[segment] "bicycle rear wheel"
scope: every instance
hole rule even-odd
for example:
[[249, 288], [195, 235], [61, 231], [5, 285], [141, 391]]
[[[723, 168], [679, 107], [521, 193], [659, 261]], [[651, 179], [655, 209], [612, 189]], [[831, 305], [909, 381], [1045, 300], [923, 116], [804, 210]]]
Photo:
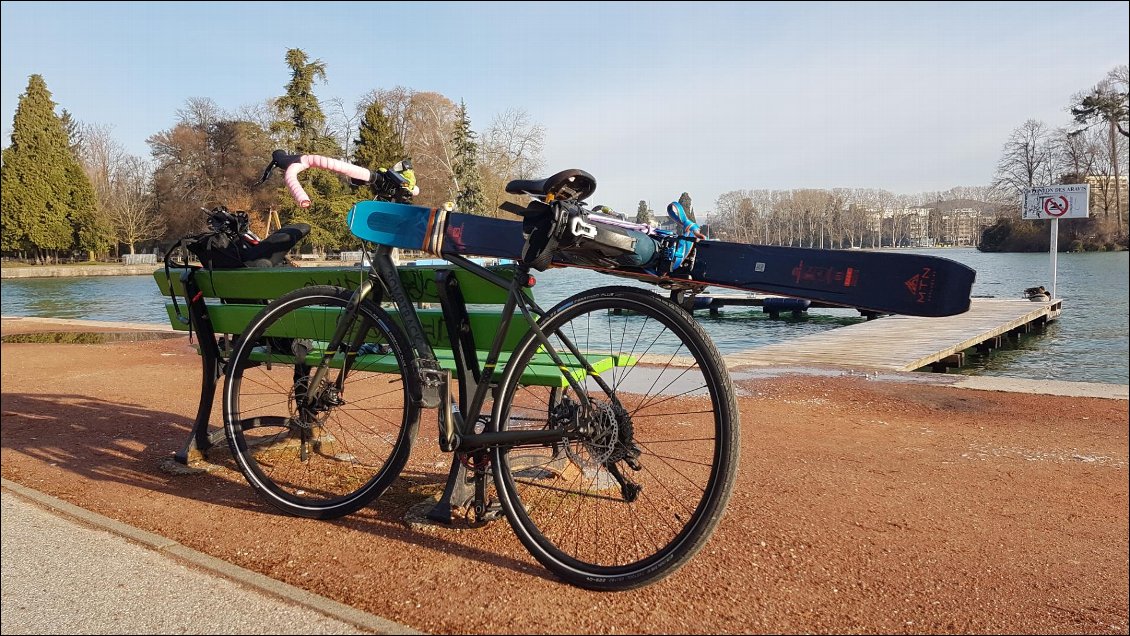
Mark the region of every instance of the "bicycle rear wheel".
[[[525, 546], [539, 562], [573, 585], [600, 590], [630, 589], [657, 581], [681, 567], [703, 546], [721, 517], [733, 485], [739, 454], [739, 419], [732, 383], [716, 348], [692, 317], [673, 303], [646, 290], [628, 287], [608, 287], [580, 293], [556, 306], [539, 324], [564, 365], [556, 364], [531, 332], [519, 345], [507, 364], [493, 418], [498, 431], [563, 427], [574, 432], [571, 437], [552, 444], [494, 449], [495, 486], [511, 525]], [[581, 392], [569, 385], [560, 367], [575, 368], [579, 359], [568, 350], [566, 339], [592, 364], [604, 385], [591, 374], [577, 374]]]
[[[395, 479], [408, 459], [419, 421], [418, 383], [409, 366], [409, 349], [401, 329], [384, 310], [368, 300], [360, 306], [349, 332], [350, 355], [339, 353], [327, 360], [323, 354], [349, 301], [351, 293], [341, 288], [321, 286], [297, 290], [274, 300], [253, 319], [235, 345], [225, 383], [223, 404], [225, 432], [236, 463], [248, 481], [270, 504], [292, 515], [315, 518], [336, 518], [356, 511], [383, 493]], [[319, 399], [309, 397], [318, 366], [327, 366]]]

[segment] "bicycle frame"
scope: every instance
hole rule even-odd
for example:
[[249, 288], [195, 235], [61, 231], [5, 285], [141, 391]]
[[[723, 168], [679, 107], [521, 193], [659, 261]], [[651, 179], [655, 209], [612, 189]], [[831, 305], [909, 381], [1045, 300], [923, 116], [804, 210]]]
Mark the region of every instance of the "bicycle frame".
[[[535, 316], [544, 316], [546, 312], [522, 292], [529, 280], [529, 265], [516, 262], [514, 276], [510, 281], [459, 255], [443, 254], [444, 260], [508, 291], [499, 330], [492, 343], [480, 377], [468, 378], [464, 372], [459, 378], [461, 403], [466, 401], [466, 384], [473, 383], [474, 391], [469, 404], [457, 405], [450, 401], [449, 373], [439, 371], [439, 364], [425, 335], [414, 307], [402, 285], [391, 257], [391, 246], [377, 245], [370, 253], [370, 270], [339, 319], [333, 338], [327, 345], [323, 359], [310, 384], [308, 402], [316, 402], [330, 383], [325, 382], [330, 367], [328, 363], [336, 354], [342, 354], [346, 361], [332, 385], [342, 389], [360, 342], [344, 342], [358, 314], [358, 308], [371, 294], [378, 303], [385, 292], [399, 311], [411, 344], [417, 356], [415, 363], [424, 391], [419, 398], [423, 406], [430, 408], [440, 407], [440, 444], [443, 451], [474, 455], [497, 446], [541, 445], [582, 438], [582, 432], [561, 427], [532, 431], [474, 431], [475, 425], [480, 420], [488, 389], [492, 386], [505, 337], [516, 311], [520, 312], [538, 342], [558, 367], [565, 368], [565, 363], [537, 323]], [[559, 334], [559, 338], [589, 377], [610, 394], [614, 393], [573, 342]], [[586, 415], [591, 407], [585, 390], [572, 374], [565, 373], [565, 378], [574, 390]], [[452, 350], [462, 350], [463, 338], [458, 329], [452, 329]]]

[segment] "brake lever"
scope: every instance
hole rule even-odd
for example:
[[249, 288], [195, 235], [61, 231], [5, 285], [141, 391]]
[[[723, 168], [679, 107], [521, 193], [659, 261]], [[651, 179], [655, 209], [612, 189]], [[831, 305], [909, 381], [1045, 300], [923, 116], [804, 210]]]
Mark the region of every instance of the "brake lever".
[[261, 179], [256, 184], [256, 186], [261, 185], [266, 182], [269, 178], [273, 170], [277, 166], [276, 161], [272, 158], [265, 170]]

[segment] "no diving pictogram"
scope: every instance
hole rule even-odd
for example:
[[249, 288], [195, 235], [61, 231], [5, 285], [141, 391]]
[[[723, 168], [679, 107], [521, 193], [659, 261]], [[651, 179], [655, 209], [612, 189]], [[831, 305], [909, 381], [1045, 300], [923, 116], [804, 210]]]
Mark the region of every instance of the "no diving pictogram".
[[1054, 217], [1060, 217], [1064, 215], [1069, 211], [1070, 205], [1068, 199], [1063, 195], [1058, 197], [1048, 197], [1044, 199], [1042, 205], [1044, 213]]

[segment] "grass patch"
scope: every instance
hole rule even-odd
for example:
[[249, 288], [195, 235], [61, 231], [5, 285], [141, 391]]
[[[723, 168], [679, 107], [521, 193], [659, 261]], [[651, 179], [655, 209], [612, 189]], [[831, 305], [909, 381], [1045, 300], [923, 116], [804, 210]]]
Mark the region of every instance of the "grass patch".
[[39, 344], [103, 344], [117, 342], [135, 342], [182, 337], [180, 333], [148, 332], [36, 332], [7, 335], [0, 339], [4, 343]]

